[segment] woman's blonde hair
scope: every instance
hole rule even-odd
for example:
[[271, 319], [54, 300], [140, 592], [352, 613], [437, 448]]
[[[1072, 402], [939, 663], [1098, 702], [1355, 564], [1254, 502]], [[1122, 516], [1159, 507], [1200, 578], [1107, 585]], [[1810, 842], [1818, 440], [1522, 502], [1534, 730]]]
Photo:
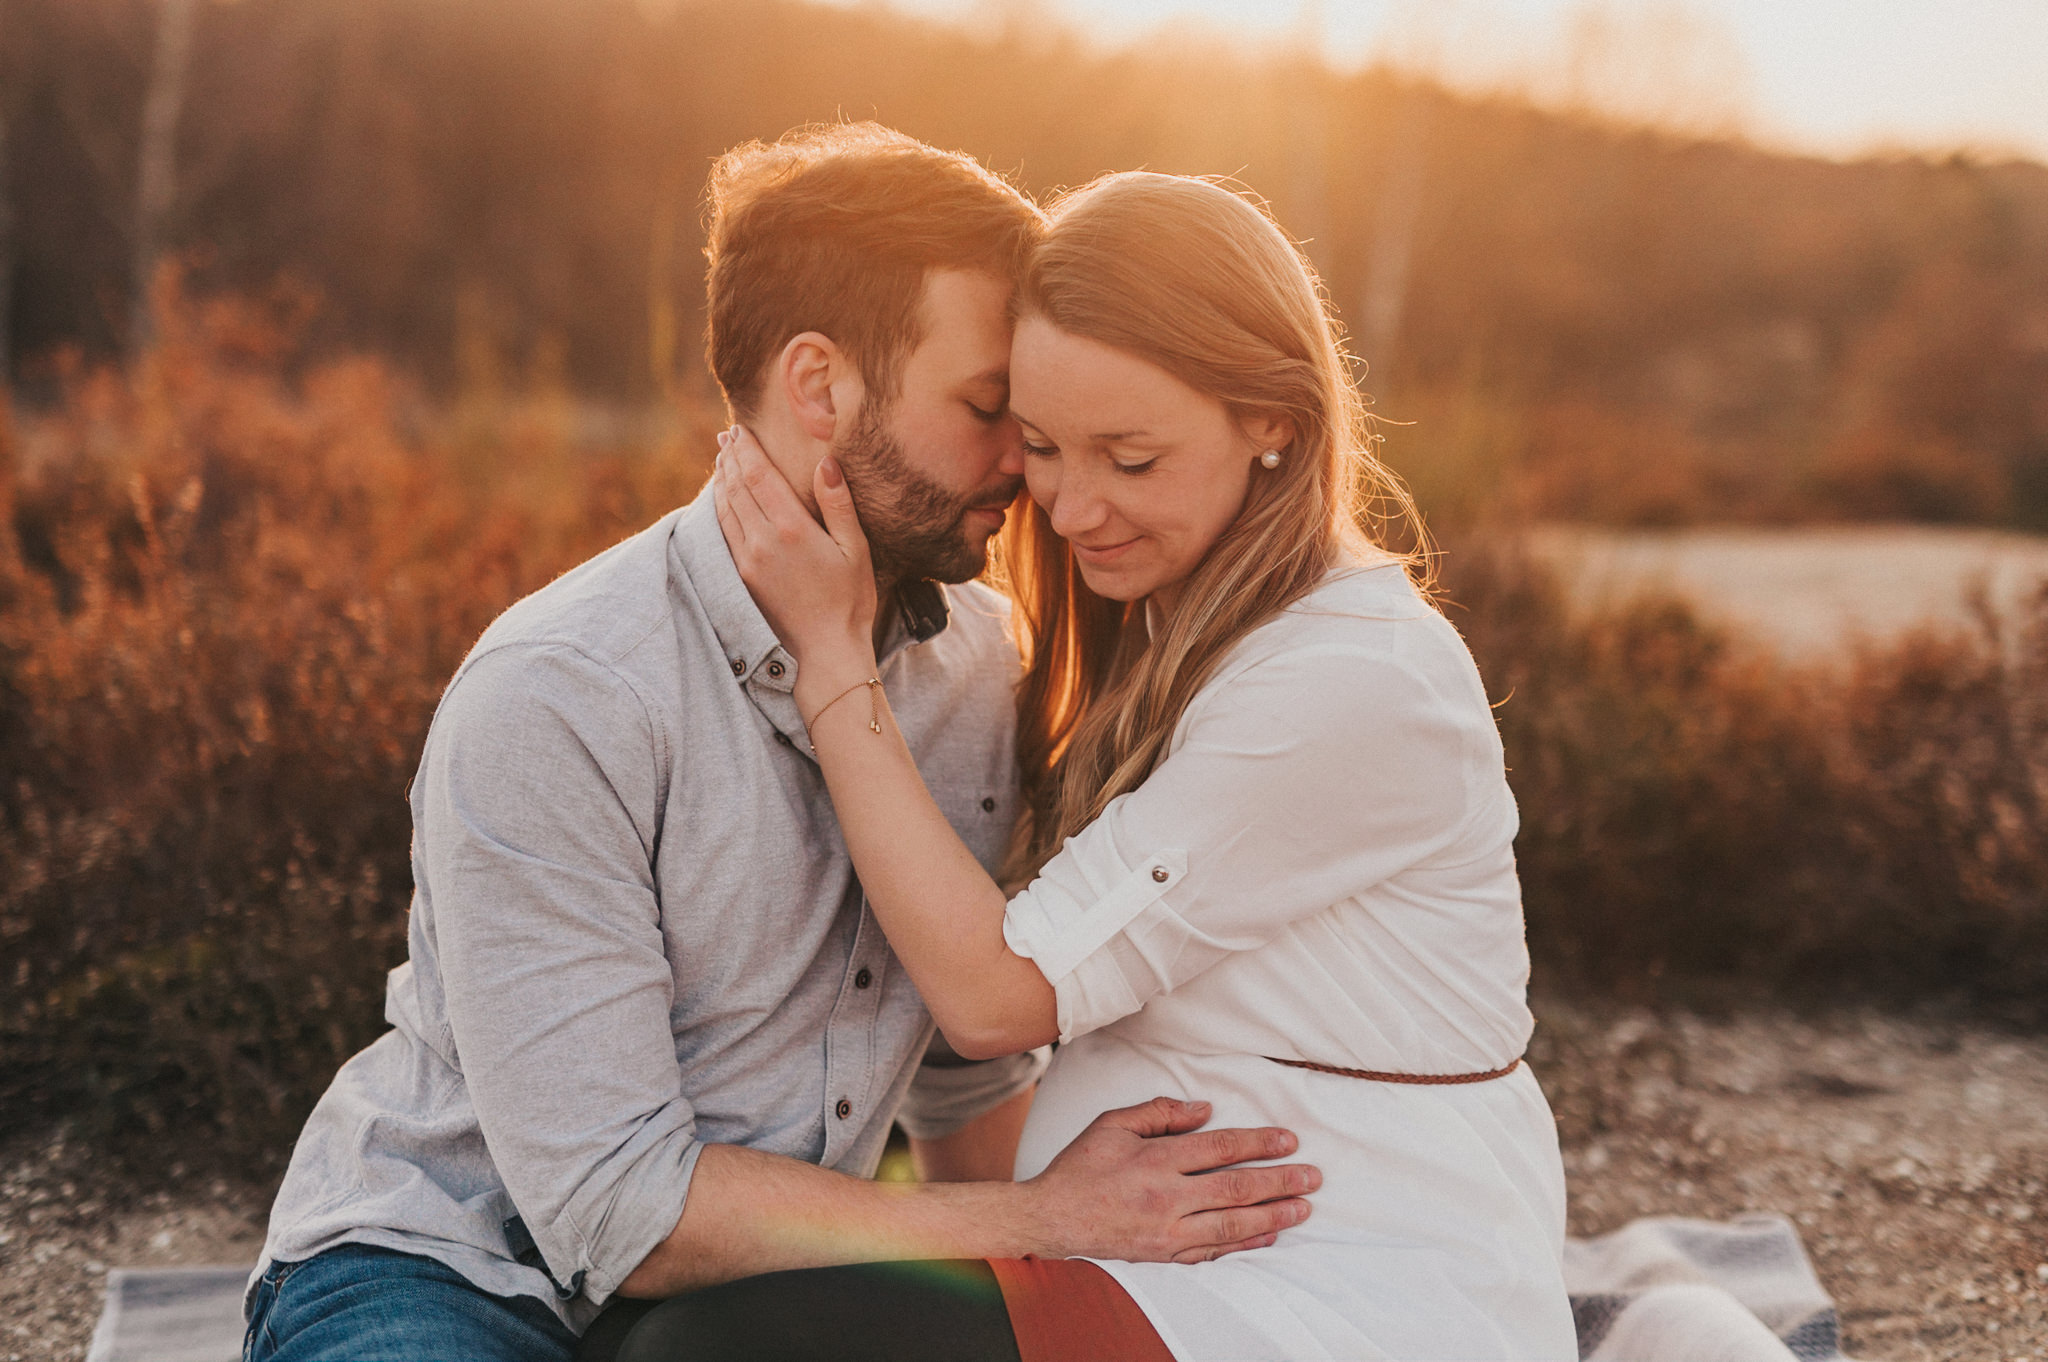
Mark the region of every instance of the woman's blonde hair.
[[1070, 836], [1151, 774], [1189, 701], [1230, 648], [1254, 628], [1314, 589], [1345, 554], [1399, 558], [1424, 587], [1428, 560], [1421, 522], [1407, 490], [1374, 455], [1375, 436], [1313, 268], [1261, 207], [1213, 180], [1131, 171], [1104, 177], [1055, 201], [1050, 229], [1030, 257], [1020, 295], [1021, 313], [1143, 359], [1224, 404], [1233, 417], [1283, 417], [1294, 433], [1274, 470], [1255, 466], [1245, 506], [1186, 581], [1176, 609], [1148, 642], [1131, 606], [1094, 595], [1042, 509], [1027, 500], [1004, 533], [999, 556], [1027, 664], [1019, 695], [1018, 755], [1026, 807], [1007, 878], [1026, 879]]

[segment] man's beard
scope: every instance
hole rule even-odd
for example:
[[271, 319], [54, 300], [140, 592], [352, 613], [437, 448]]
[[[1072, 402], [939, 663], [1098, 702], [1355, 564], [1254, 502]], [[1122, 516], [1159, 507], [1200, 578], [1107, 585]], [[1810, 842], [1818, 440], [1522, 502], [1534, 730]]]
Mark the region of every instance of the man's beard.
[[851, 490], [878, 578], [891, 583], [927, 579], [949, 583], [965, 582], [978, 576], [986, 568], [986, 539], [970, 542], [962, 530], [969, 508], [1010, 501], [1021, 487], [1021, 479], [1011, 478], [961, 495], [913, 470], [899, 442], [888, 432], [886, 411], [866, 402], [854, 428], [834, 452]]

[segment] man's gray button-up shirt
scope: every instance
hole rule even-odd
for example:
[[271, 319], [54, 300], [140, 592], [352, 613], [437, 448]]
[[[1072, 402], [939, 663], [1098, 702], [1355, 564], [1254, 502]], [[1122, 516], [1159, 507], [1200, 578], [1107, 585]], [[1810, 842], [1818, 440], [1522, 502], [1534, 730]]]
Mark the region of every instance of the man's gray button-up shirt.
[[[875, 1169], [893, 1117], [920, 1136], [938, 1136], [1027, 1087], [1040, 1068], [1034, 1056], [967, 1065], [936, 1044], [924, 1005], [868, 912], [792, 697], [796, 668], [740, 582], [707, 495], [515, 605], [488, 629], [456, 674], [436, 714], [412, 791], [415, 883], [407, 963], [392, 972], [385, 1011], [393, 1029], [343, 1066], [302, 1133], [272, 1215], [263, 1261], [298, 1261], [345, 1242], [374, 1244], [438, 1259], [494, 1294], [538, 1296], [578, 1331], [678, 1220], [704, 1143], [736, 1143], [867, 1177]], [[1015, 813], [1013, 685], [1018, 669], [1002, 599], [980, 585], [909, 591], [880, 668], [895, 714], [937, 802], [985, 866], [996, 868]]]

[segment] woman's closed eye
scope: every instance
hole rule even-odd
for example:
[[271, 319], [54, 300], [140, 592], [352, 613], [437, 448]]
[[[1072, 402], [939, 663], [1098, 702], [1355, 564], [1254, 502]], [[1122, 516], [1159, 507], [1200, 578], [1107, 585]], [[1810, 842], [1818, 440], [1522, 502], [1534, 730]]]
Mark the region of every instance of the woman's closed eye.
[[[1110, 465], [1119, 473], [1131, 476], [1142, 475], [1152, 470], [1158, 462], [1157, 457], [1140, 461], [1126, 462], [1111, 458]], [[1061, 452], [1056, 444], [1035, 442], [1027, 437], [1022, 441], [1022, 447], [1027, 456], [1042, 458], [1057, 457]]]

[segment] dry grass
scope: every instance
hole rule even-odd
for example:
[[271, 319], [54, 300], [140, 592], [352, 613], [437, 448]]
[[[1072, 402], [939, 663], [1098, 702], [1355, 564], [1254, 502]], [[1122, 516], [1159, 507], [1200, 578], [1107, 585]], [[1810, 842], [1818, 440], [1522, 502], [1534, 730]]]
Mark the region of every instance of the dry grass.
[[245, 1142], [269, 1142], [296, 1125], [337, 1064], [378, 1028], [383, 970], [403, 957], [409, 830], [404, 794], [437, 695], [468, 644], [501, 607], [682, 499], [695, 479], [681, 460], [653, 450], [642, 460], [576, 461], [543, 394], [496, 422], [432, 437], [407, 435], [406, 389], [375, 363], [355, 361], [291, 372], [276, 308], [172, 303], [162, 348], [134, 373], [75, 373], [60, 406], [28, 422], [0, 460], [0, 771], [0, 970], [15, 1000], [0, 1021], [0, 1094], [10, 1106], [54, 1106], [154, 1128], [196, 1109]]

